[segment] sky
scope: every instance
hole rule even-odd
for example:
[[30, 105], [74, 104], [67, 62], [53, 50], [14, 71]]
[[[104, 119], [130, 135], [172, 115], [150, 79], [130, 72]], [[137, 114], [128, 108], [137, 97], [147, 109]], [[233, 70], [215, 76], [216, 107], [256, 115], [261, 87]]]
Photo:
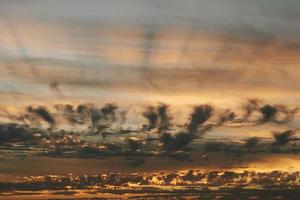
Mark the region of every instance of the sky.
[[[128, 110], [130, 115], [127, 125], [145, 123], [146, 119], [141, 117], [143, 109], [149, 105], [157, 105], [160, 101], [169, 104], [174, 120], [182, 124], [186, 122], [195, 105], [210, 104], [219, 109], [232, 109], [242, 113], [243, 105], [250, 99], [258, 99], [266, 104], [277, 105], [282, 104], [291, 109], [298, 107], [300, 98], [300, 67], [300, 28], [298, 24], [300, 19], [300, 3], [296, 0], [255, 0], [251, 1], [241, 0], [189, 0], [185, 1], [175, 0], [133, 0], [89, 1], [47, 0], [42, 1], [30, 0], [25, 2], [16, 0], [1, 1], [0, 12], [0, 107], [16, 113], [30, 105], [42, 105], [53, 108], [55, 104], [71, 104], [92, 103], [102, 105], [106, 103], [115, 103]], [[299, 117], [297, 112], [289, 123], [271, 124], [257, 128], [246, 128], [242, 131], [247, 136], [258, 135], [272, 137], [272, 131], [298, 128]], [[234, 136], [239, 135], [240, 130], [222, 129], [213, 131], [209, 134], [225, 137], [228, 131]]]
[[41, 2], [37, 1], [2, 1], [0, 11], [0, 37], [1, 77], [0, 94], [2, 104], [15, 104], [36, 102], [73, 101], [110, 101], [134, 103], [163, 101], [173, 104], [194, 104], [205, 102], [213, 102], [231, 105], [251, 97], [267, 99], [273, 102], [286, 102], [297, 105], [299, 98], [299, 37], [300, 29], [297, 25], [300, 17], [299, 12], [300, 7], [298, 1], [239, 1], [235, 0], [225, 1], [189, 0], [188, 3], [180, 1], [156, 1], [134, 0], [122, 1], [118, 0], [108, 1], [46, 1]]
[[[36, 180], [57, 180], [53, 175], [76, 176], [80, 176], [84, 186], [85, 175], [93, 175], [101, 173], [120, 173], [115, 177], [135, 172], [150, 175], [162, 171], [179, 175], [181, 170], [197, 170], [241, 172], [255, 180], [259, 172], [265, 172], [277, 182], [279, 170], [285, 178], [285, 171], [296, 173], [298, 178], [289, 177], [295, 182], [280, 180], [298, 188], [300, 165], [300, 6], [299, 0], [108, 0], [0, 0], [0, 200], [3, 192], [1, 188], [6, 180], [11, 181], [22, 176], [27, 183]], [[127, 182], [128, 187], [137, 191], [135, 183]], [[244, 187], [242, 179], [233, 178]], [[208, 182], [200, 186], [195, 184], [197, 190]], [[265, 178], [261, 181], [268, 186]], [[161, 173], [168, 180], [167, 174]], [[204, 172], [210, 178], [210, 173]]]

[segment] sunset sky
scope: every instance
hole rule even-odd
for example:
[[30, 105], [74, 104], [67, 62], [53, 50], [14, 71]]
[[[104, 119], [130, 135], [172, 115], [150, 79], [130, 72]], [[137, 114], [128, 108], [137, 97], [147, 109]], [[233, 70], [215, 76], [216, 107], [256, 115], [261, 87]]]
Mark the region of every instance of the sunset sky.
[[[260, 170], [272, 169], [300, 171], [300, 109], [300, 0], [129, 0], [26, 0], [1, 0], [0, 8], [0, 178], [17, 176], [62, 173], [72, 172], [97, 173], [111, 170], [131, 172], [137, 171], [174, 170], [193, 168], [211, 169]], [[18, 139], [2, 136], [8, 141], [1, 140], [1, 133], [7, 130], [6, 123], [12, 123], [23, 131], [28, 129], [29, 139], [21, 134]], [[124, 152], [131, 156], [142, 155], [146, 158], [138, 168], [129, 167], [128, 162], [110, 155], [120, 156]], [[79, 152], [87, 146], [105, 152], [110, 163]], [[191, 154], [195, 162], [173, 161], [173, 150]], [[177, 148], [176, 137], [182, 133], [188, 143]], [[12, 144], [12, 152], [17, 149], [16, 155], [27, 157], [20, 161], [13, 156], [6, 144]], [[48, 162], [58, 166], [54, 172], [45, 167]], [[68, 150], [56, 156], [60, 144]], [[172, 140], [170, 144], [163, 143], [164, 133]], [[167, 124], [166, 132], [161, 131], [162, 121]], [[215, 152], [216, 145], [224, 145], [222, 150]], [[33, 147], [23, 151], [23, 143]], [[199, 160], [208, 153], [210, 160]], [[150, 123], [153, 115], [155, 119], [152, 128]], [[23, 163], [25, 167], [21, 170], [18, 166]], [[40, 164], [31, 164], [33, 159]], [[86, 162], [80, 158], [92, 159]]]
[[[1, 80], [0, 92], [2, 104], [15, 104], [37, 102], [74, 101], [83, 100], [87, 101], [144, 102], [154, 102], [163, 101], [173, 104], [196, 104], [204, 102], [213, 102], [233, 105], [244, 98], [262, 98], [274, 102], [297, 104], [299, 100], [299, 56], [300, 51], [299, 40], [300, 29], [298, 25], [300, 5], [295, 1], [243, 1], [239, 0], [221, 1], [205, 1], [191, 0], [187, 3], [182, 1], [157, 1], [133, 0], [123, 1], [115, 0], [111, 1], [73, 1], [71, 5], [68, 1], [29, 1], [25, 3], [18, 1], [2, 1], [0, 9], [0, 34]], [[65, 99], [59, 98], [56, 89], [65, 95]], [[56, 87], [51, 89], [50, 85], [55, 83]]]
[[112, 102], [127, 106], [143, 105], [163, 102], [173, 105], [177, 108], [205, 103], [226, 108], [236, 109], [249, 98], [257, 98], [272, 103], [277, 103], [295, 106], [299, 105], [300, 47], [299, 42], [300, 26], [298, 26], [300, 5], [295, 1], [243, 1], [239, 0], [221, 1], [205, 1], [191, 0], [187, 3], [182, 1], [158, 1], [132, 0], [94, 1], [86, 1], [42, 1], [29, 1], [25, 3], [18, 1], [2, 1], [0, 9], [0, 78], [0, 97], [1, 106], [6, 106], [10, 108], [26, 106], [32, 104], [80, 103], [85, 102], [103, 103]]

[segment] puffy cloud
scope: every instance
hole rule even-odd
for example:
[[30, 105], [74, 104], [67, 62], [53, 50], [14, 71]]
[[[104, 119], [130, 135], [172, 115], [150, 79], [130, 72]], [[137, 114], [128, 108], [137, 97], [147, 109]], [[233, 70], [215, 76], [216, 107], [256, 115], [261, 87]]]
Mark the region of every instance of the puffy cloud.
[[213, 112], [213, 107], [209, 105], [202, 105], [194, 107], [194, 110], [190, 117], [190, 121], [188, 125], [188, 130], [191, 134], [195, 134], [197, 131], [198, 126], [202, 124], [208, 120], [211, 116]]
[[143, 116], [148, 120], [148, 129], [150, 130], [157, 127], [158, 115], [155, 109], [156, 108], [152, 106], [148, 106], [150, 107], [147, 107], [146, 111], [143, 112]]
[[20, 142], [33, 141], [34, 137], [32, 132], [26, 127], [25, 126], [12, 123], [8, 123], [10, 124], [0, 124], [0, 143], [15, 142]]
[[29, 113], [33, 113], [40, 117], [41, 118], [45, 121], [49, 123], [51, 126], [55, 125], [55, 120], [53, 116], [51, 114], [47, 109], [47, 108], [40, 106], [36, 107], [30, 106], [27, 109], [27, 110]]
[[294, 130], [285, 130], [287, 131], [279, 132], [274, 132], [273, 134], [275, 141], [274, 145], [278, 145], [280, 146], [285, 145], [289, 142], [293, 140], [292, 136], [297, 132]]

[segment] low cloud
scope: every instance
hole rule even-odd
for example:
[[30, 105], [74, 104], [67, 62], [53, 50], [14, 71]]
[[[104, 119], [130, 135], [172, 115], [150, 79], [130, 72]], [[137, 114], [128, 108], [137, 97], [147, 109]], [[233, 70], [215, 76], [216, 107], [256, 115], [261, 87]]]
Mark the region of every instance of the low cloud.
[[0, 143], [17, 142], [24, 142], [31, 141], [35, 138], [34, 137], [31, 131], [26, 127], [25, 126], [12, 123], [7, 123], [9, 124], [0, 124]]
[[156, 107], [152, 106], [148, 106], [144, 112], [143, 111], [143, 116], [147, 119], [148, 123], [148, 128], [146, 129], [150, 130], [154, 128], [158, 128], [159, 132], [161, 132], [169, 129], [171, 125], [171, 118], [169, 112], [168, 114], [169, 106], [169, 105], [162, 103], [158, 103], [160, 104]]
[[295, 135], [296, 131], [294, 130], [285, 130], [287, 131], [279, 132], [275, 132], [274, 131], [273, 136], [275, 140], [274, 145], [282, 146], [285, 145], [291, 141], [294, 141], [292, 140], [296, 139], [291, 136]]
[[208, 105], [202, 105], [194, 107], [194, 110], [190, 117], [190, 121], [188, 125], [188, 130], [190, 134], [194, 134], [197, 132], [198, 126], [204, 123], [205, 122], [212, 116], [214, 108], [212, 106]]
[[52, 126], [54, 126], [56, 121], [55, 120], [53, 116], [51, 114], [47, 109], [47, 108], [40, 106], [36, 107], [30, 106], [27, 108], [27, 110], [29, 113], [33, 113], [40, 117], [41, 118]]
[[259, 143], [260, 139], [261, 138], [255, 137], [251, 137], [247, 139], [246, 138], [245, 144], [244, 144], [246, 148], [253, 148], [254, 147]]

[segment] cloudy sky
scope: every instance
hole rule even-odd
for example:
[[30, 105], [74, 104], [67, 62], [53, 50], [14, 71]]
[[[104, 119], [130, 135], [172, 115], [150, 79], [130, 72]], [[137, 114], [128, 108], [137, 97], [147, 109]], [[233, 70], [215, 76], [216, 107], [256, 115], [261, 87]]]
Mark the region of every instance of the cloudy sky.
[[[9, 179], [17, 176], [77, 173], [94, 174], [105, 172], [139, 172], [188, 169], [263, 170], [300, 170], [300, 27], [300, 0], [100, 0], [1, 0], [0, 5], [0, 162], [0, 176]], [[55, 165], [56, 169], [48, 168]]]
[[231, 104], [241, 98], [254, 97], [264, 98], [277, 102], [299, 103], [299, 57], [300, 49], [299, 42], [300, 27], [298, 26], [300, 5], [296, 0], [280, 1], [221, 1], [191, 0], [187, 2], [166, 0], [160, 1], [132, 0], [90, 1], [26, 1], [2, 1], [0, 11], [0, 31], [1, 83], [0, 88], [1, 102], [11, 104], [24, 102], [59, 101], [62, 93], [67, 101], [82, 99], [93, 101], [163, 101], [182, 104], [195, 104], [199, 102], [212, 101]]
[[[2, 107], [16, 108], [33, 104], [45, 104], [93, 102], [98, 103], [114, 102], [125, 106], [145, 105], [151, 103], [165, 102], [179, 109], [198, 104], [207, 103], [226, 108], [237, 108], [249, 98], [258, 98], [272, 104], [283, 104], [294, 107], [298, 106], [300, 98], [299, 87], [300, 26], [298, 26], [300, 18], [300, 5], [297, 0], [276, 0], [272, 1], [262, 0], [247, 1], [243, 0], [215, 1], [203, 0], [191, 0], [185, 1], [175, 0], [159, 0], [149, 1], [145, 0], [79, 1], [47, 1], [7, 1], [1, 1], [0, 14], [0, 100]], [[296, 128], [297, 121], [288, 126]]]

